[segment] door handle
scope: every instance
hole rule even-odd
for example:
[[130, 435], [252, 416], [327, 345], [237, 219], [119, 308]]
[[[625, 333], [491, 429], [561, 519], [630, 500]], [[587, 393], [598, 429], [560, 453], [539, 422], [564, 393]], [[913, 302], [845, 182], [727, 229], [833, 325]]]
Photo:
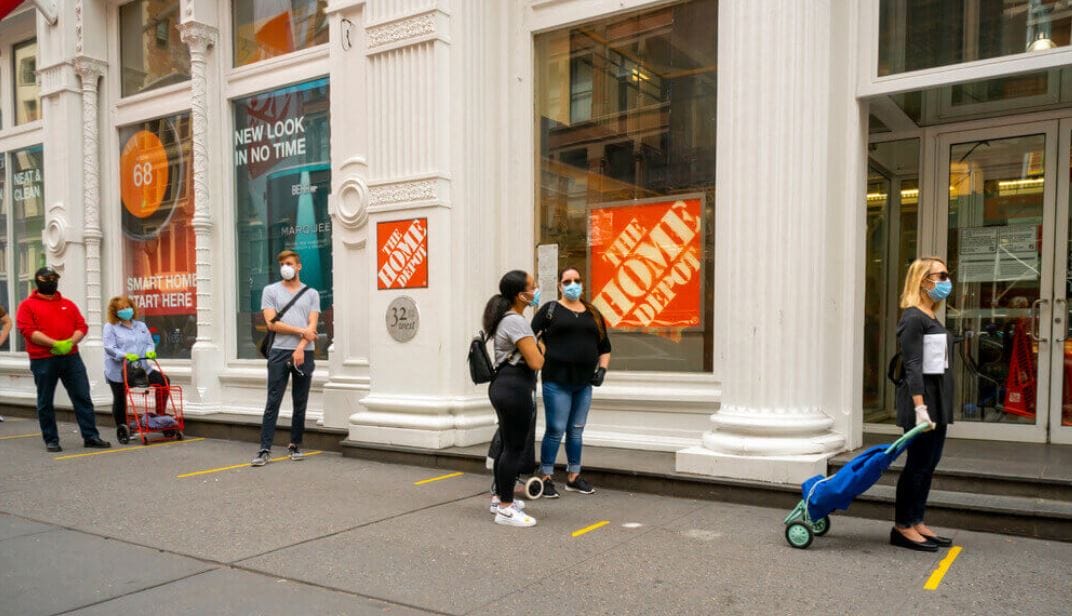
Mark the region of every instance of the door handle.
[[1055, 327], [1054, 332], [1054, 336], [1055, 342], [1063, 341], [1067, 338], [1068, 332], [1068, 316], [1067, 299], [1063, 298], [1058, 298], [1054, 300], [1054, 315], [1053, 322]]
[[1039, 331], [1040, 307], [1048, 302], [1048, 300], [1041, 298], [1034, 301], [1031, 306], [1031, 322], [1029, 334], [1032, 339], [1036, 342], [1043, 342], [1047, 339], [1040, 338]]

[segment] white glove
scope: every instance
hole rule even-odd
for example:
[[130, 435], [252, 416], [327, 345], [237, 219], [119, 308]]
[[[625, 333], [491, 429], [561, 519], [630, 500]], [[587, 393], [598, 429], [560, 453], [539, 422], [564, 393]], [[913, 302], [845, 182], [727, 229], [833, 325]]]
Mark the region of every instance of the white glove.
[[915, 407], [916, 425], [924, 424], [925, 423], [930, 425], [929, 429], [932, 430], [937, 426], [930, 418], [927, 406], [925, 405], [920, 405]]

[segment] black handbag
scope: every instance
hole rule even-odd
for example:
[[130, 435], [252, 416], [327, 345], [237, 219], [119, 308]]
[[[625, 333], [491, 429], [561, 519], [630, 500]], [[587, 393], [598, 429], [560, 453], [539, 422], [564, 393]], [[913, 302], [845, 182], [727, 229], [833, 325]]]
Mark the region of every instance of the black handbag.
[[[258, 345], [258, 349], [261, 356], [267, 359], [270, 350], [274, 342], [275, 332], [269, 329]], [[277, 323], [283, 316], [293, 305], [310, 287], [305, 285], [275, 316], [269, 323]]]

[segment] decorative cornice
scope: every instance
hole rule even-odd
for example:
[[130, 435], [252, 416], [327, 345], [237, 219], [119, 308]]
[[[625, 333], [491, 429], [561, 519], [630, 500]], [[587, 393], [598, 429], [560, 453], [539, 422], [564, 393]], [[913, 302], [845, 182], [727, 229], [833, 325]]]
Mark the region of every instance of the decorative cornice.
[[404, 46], [412, 45], [434, 39], [446, 41], [447, 30], [449, 23], [449, 16], [437, 9], [389, 21], [371, 25], [366, 28], [368, 53], [373, 54]]
[[65, 91], [79, 93], [81, 91], [76, 82], [76, 76], [73, 65], [69, 62], [62, 62], [38, 69], [37, 73], [41, 97], [49, 97]]
[[376, 185], [369, 188], [370, 197], [369, 201], [372, 206], [380, 206], [394, 204], [436, 200], [438, 193], [438, 179], [423, 179], [414, 181], [400, 182]]

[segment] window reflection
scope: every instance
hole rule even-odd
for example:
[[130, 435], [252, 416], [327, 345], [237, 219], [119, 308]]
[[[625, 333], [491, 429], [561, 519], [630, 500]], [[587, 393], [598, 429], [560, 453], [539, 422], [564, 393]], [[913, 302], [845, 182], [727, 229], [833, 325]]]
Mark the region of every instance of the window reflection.
[[[586, 298], [602, 310], [614, 330], [615, 365], [629, 370], [708, 371], [712, 369], [713, 223], [715, 172], [717, 1], [695, 0], [588, 23], [536, 36], [537, 174], [537, 244], [548, 269], [557, 270], [568, 265], [586, 270]], [[621, 278], [614, 266], [627, 262], [635, 244], [642, 247], [659, 221], [681, 222], [680, 234], [660, 244], [663, 256], [634, 270], [637, 280]], [[659, 286], [676, 264], [681, 275], [670, 285]], [[637, 242], [615, 242], [635, 231]], [[543, 293], [553, 296], [554, 286]]]

